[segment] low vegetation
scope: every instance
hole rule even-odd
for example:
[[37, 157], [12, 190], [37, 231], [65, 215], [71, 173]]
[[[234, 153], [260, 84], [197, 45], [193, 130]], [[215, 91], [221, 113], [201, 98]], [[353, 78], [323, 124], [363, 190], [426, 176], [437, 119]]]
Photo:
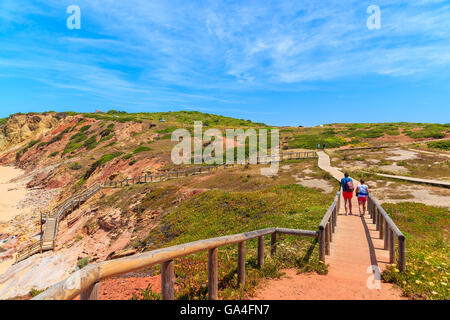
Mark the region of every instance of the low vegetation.
[[292, 149], [296, 148], [313, 149], [317, 149], [318, 145], [322, 145], [325, 144], [327, 148], [335, 148], [343, 146], [349, 144], [344, 138], [335, 135], [334, 131], [326, 131], [319, 134], [304, 134], [294, 135], [293, 138], [288, 141], [288, 146]]
[[[158, 228], [154, 229], [147, 238], [139, 240], [138, 245], [148, 250], [224, 235], [238, 233], [271, 227], [280, 227], [315, 230], [333, 198], [333, 194], [326, 194], [297, 185], [281, 185], [261, 191], [245, 192], [227, 192], [216, 190], [203, 193], [189, 199], [163, 217]], [[237, 252], [235, 246], [222, 247], [219, 251], [219, 263], [220, 297], [228, 299], [241, 299], [254, 291], [259, 277], [279, 277], [281, 267], [297, 267], [299, 271], [326, 273], [326, 267], [318, 261], [317, 240], [303, 237], [283, 236], [279, 240], [279, 250], [273, 258], [267, 255], [264, 269], [258, 270], [256, 263], [256, 241], [247, 241], [247, 266], [248, 280], [244, 291], [237, 287], [236, 266]], [[207, 253], [204, 252], [176, 260], [177, 294], [179, 299], [207, 299], [207, 290], [205, 286], [207, 282]], [[174, 194], [169, 189], [154, 190], [145, 197], [143, 206], [155, 208], [172, 204]], [[268, 236], [265, 246], [270, 247]]]
[[428, 143], [428, 147], [430, 148], [434, 148], [439, 149], [446, 151], [450, 151], [450, 141], [448, 140], [444, 140], [446, 141], [437, 141]]
[[406, 202], [408, 203], [390, 204], [384, 204], [383, 206], [399, 227], [406, 236], [407, 265], [405, 274], [399, 272], [396, 265], [389, 267], [383, 274], [383, 278], [388, 281], [396, 283], [403, 289], [403, 293], [409, 297], [423, 299], [437, 299], [446, 300], [450, 298], [448, 283], [448, 279], [450, 275], [449, 262], [449, 240], [448, 227], [450, 223], [449, 209], [428, 206], [418, 203]]

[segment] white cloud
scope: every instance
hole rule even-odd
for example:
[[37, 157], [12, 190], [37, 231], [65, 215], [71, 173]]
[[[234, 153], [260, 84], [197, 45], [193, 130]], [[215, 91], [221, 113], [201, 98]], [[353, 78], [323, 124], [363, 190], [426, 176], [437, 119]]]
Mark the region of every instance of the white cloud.
[[[238, 90], [265, 88], [289, 90], [288, 86], [370, 74], [397, 76], [431, 74], [443, 67], [449, 68], [450, 6], [439, 0], [393, 1], [381, 0], [376, 2], [382, 9], [382, 30], [372, 31], [366, 29], [366, 7], [371, 3], [363, 1], [276, 1], [265, 3], [258, 1], [163, 1], [129, 0], [125, 2], [110, 0], [94, 1], [78, 0], [83, 19], [81, 32], [73, 36], [64, 30], [55, 30], [55, 21], [64, 21], [65, 9], [60, 0], [30, 1], [19, 7], [14, 0], [5, 0], [2, 22], [12, 28], [19, 23], [17, 34], [11, 28], [0, 43], [7, 53], [0, 62], [5, 68], [0, 73], [11, 72], [23, 76], [40, 78], [53, 84], [101, 94], [142, 94], [157, 91], [161, 99], [182, 94], [171, 93], [174, 86], [195, 90]], [[51, 19], [48, 25], [36, 26], [33, 22], [37, 14]], [[66, 84], [69, 78], [78, 85]], [[228, 97], [216, 97], [223, 100]]]

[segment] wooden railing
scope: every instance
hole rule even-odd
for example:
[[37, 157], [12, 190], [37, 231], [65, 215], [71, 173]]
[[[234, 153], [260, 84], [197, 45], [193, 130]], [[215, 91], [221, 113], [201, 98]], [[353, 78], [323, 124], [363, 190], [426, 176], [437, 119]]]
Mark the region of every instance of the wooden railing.
[[369, 194], [368, 201], [368, 209], [370, 216], [373, 220], [373, 222], [376, 226], [376, 230], [379, 231], [381, 239], [384, 239], [384, 249], [389, 251], [389, 259], [391, 264], [395, 263], [396, 259], [395, 248], [395, 240], [397, 237], [398, 247], [398, 269], [404, 273], [406, 266], [406, 250], [405, 237], [376, 199]]
[[340, 191], [338, 191], [333, 203], [328, 210], [324, 216], [319, 226], [319, 260], [325, 263], [325, 256], [330, 254], [330, 245], [333, 240], [333, 234], [335, 233], [335, 229], [337, 225], [337, 218], [340, 207]]
[[[55, 241], [57, 233], [59, 221], [65, 217], [69, 213], [93, 196], [101, 189], [101, 185], [95, 185], [76, 195], [71, 197], [60, 205], [56, 207], [54, 212], [46, 216], [45, 221], [46, 226], [40, 240], [31, 244], [17, 253], [15, 263], [19, 262], [26, 259], [35, 254], [54, 249], [55, 245]], [[53, 226], [48, 222], [52, 220], [56, 221]]]
[[255, 231], [192, 242], [167, 248], [160, 249], [136, 255], [89, 265], [73, 274], [66, 279], [54, 285], [33, 299], [38, 300], [45, 300], [49, 299], [64, 300], [73, 299], [79, 295], [82, 300], [98, 300], [99, 282], [109, 277], [116, 276], [159, 264], [161, 265], [162, 299], [167, 300], [174, 299], [174, 259], [182, 257], [199, 252], [208, 250], [208, 298], [214, 300], [218, 298], [218, 248], [229, 245], [238, 244], [238, 259], [237, 263], [238, 283], [242, 288], [245, 284], [245, 271], [246, 241], [258, 238], [257, 262], [261, 269], [264, 265], [264, 239], [265, 235], [271, 235], [271, 255], [275, 254], [277, 234], [285, 234], [312, 237], [318, 237], [319, 232], [315, 231], [278, 228], [268, 228]]
[[161, 265], [161, 281], [162, 299], [167, 300], [174, 299], [174, 259], [182, 257], [199, 252], [208, 250], [208, 298], [214, 300], [218, 298], [218, 248], [229, 245], [238, 244], [238, 259], [237, 264], [238, 284], [243, 287], [245, 283], [245, 258], [246, 254], [245, 245], [246, 241], [258, 238], [257, 257], [257, 263], [261, 269], [264, 265], [264, 236], [271, 234], [270, 254], [275, 255], [277, 248], [277, 234], [284, 234], [319, 238], [319, 260], [325, 263], [325, 254], [329, 254], [329, 245], [332, 240], [331, 236], [337, 223], [337, 214], [340, 204], [340, 193], [338, 192], [333, 203], [327, 211], [320, 224], [318, 231], [278, 228], [270, 228], [238, 234], [197, 241], [152, 251], [136, 255], [89, 265], [73, 274], [68, 278], [54, 285], [33, 299], [40, 300], [48, 299], [59, 300], [70, 300], [80, 295], [81, 300], [97, 300], [99, 296], [99, 282], [107, 278], [128, 273], [159, 264]]
[[[152, 175], [144, 175], [131, 178], [126, 178], [122, 180], [114, 181], [105, 181], [102, 186], [106, 188], [118, 188], [131, 185], [146, 183], [166, 181], [170, 179], [175, 179], [186, 176], [212, 172], [222, 168], [233, 168], [238, 164], [221, 164], [219, 165], [215, 165], [195, 167], [180, 171], [172, 171], [160, 174]], [[259, 164], [265, 164], [276, 161], [281, 161], [297, 159], [302, 159], [317, 158], [317, 153], [314, 151], [310, 151], [306, 152], [294, 152], [282, 153], [278, 156], [274, 156], [258, 157], [256, 163]], [[249, 160], [246, 160], [242, 165], [248, 164]]]

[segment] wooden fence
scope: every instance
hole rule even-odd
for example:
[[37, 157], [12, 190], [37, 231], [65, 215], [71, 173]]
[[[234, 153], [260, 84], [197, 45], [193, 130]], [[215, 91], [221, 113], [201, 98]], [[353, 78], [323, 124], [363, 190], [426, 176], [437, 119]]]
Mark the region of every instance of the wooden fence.
[[373, 222], [376, 226], [376, 230], [380, 232], [380, 238], [384, 240], [384, 249], [389, 251], [389, 256], [390, 264], [395, 263], [396, 259], [395, 248], [395, 239], [397, 239], [398, 245], [398, 269], [404, 273], [406, 266], [406, 250], [405, 237], [386, 212], [377, 201], [376, 199], [369, 195], [368, 200], [368, 209], [370, 216], [373, 220]]
[[56, 284], [33, 299], [40, 300], [48, 299], [65, 300], [73, 299], [79, 295], [82, 300], [97, 300], [99, 296], [99, 282], [107, 278], [128, 273], [159, 264], [161, 265], [161, 283], [162, 299], [167, 300], [174, 299], [174, 259], [182, 257], [202, 251], [208, 250], [208, 298], [214, 300], [218, 298], [218, 248], [229, 245], [237, 244], [238, 254], [237, 268], [238, 284], [244, 287], [246, 274], [245, 268], [246, 250], [245, 242], [250, 240], [258, 238], [257, 257], [257, 263], [261, 269], [264, 265], [264, 237], [270, 234], [271, 238], [270, 254], [275, 255], [277, 248], [277, 234], [284, 234], [319, 238], [319, 259], [325, 263], [325, 254], [329, 254], [329, 245], [332, 240], [329, 234], [333, 233], [337, 220], [337, 213], [339, 209], [339, 191], [334, 201], [319, 225], [319, 231], [304, 230], [281, 228], [270, 228], [232, 235], [197, 241], [152, 251], [118, 259], [89, 265], [73, 274], [68, 278]]
[[[253, 164], [247, 160], [241, 164], [225, 164], [206, 166], [195, 167], [180, 171], [172, 171], [155, 175], [146, 175], [115, 181], [105, 181], [102, 186], [105, 188], [118, 188], [131, 185], [156, 182], [166, 181], [170, 179], [175, 179], [188, 176], [216, 171], [220, 169], [232, 168], [239, 165]], [[317, 153], [314, 151], [310, 151], [306, 152], [296, 152], [282, 153], [278, 156], [274, 156], [258, 157], [255, 164], [267, 164], [276, 161], [281, 161], [297, 159], [317, 158]]]
[[335, 232], [335, 229], [337, 225], [337, 219], [340, 208], [340, 192], [337, 192], [337, 194], [332, 205], [330, 207], [324, 216], [319, 226], [319, 260], [325, 263], [325, 256], [330, 254], [330, 245], [333, 240], [333, 236]]

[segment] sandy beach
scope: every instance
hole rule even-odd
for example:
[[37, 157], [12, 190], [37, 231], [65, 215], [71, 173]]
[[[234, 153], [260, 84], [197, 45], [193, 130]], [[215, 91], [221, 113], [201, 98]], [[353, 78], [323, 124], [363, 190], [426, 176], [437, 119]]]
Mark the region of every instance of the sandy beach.
[[17, 215], [25, 213], [24, 210], [28, 209], [18, 209], [17, 207], [21, 201], [25, 200], [27, 196], [26, 182], [11, 182], [11, 180], [20, 176], [24, 174], [23, 170], [10, 167], [0, 167], [0, 222], [7, 222], [16, 217]]

